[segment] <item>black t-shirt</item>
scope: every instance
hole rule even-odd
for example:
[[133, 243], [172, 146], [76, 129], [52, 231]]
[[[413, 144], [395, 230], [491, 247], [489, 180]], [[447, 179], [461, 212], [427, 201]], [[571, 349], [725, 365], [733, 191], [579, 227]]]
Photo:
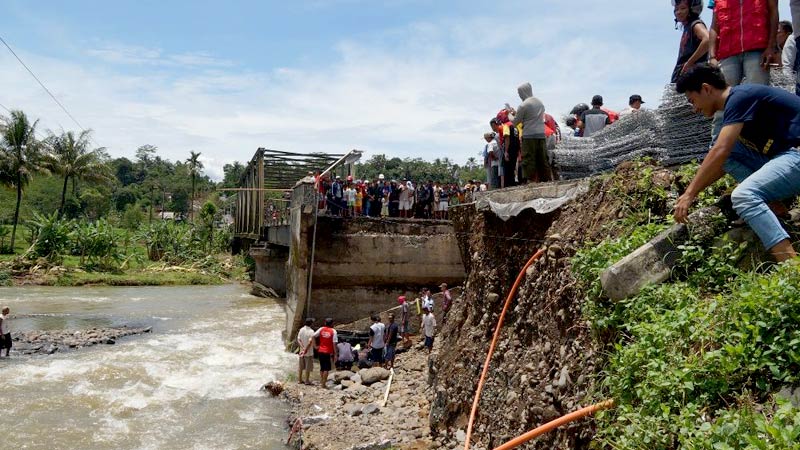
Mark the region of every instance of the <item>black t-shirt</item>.
[[393, 345], [399, 342], [399, 327], [397, 323], [390, 323], [388, 327], [388, 334], [387, 345]]
[[773, 87], [753, 84], [733, 86], [725, 103], [723, 126], [734, 124], [744, 124], [739, 136], [738, 141], [748, 149], [771, 157], [790, 149], [800, 147], [800, 98], [782, 89]]
[[[678, 57], [675, 68], [672, 75], [671, 82], [675, 83], [681, 74], [682, 67], [692, 56], [701, 44], [701, 40], [699, 39], [694, 31], [696, 25], [701, 24], [705, 27], [704, 21], [697, 19], [692, 21], [689, 26], [684, 28], [681, 38]], [[697, 63], [702, 63], [707, 61], [707, 53], [698, 59]]]

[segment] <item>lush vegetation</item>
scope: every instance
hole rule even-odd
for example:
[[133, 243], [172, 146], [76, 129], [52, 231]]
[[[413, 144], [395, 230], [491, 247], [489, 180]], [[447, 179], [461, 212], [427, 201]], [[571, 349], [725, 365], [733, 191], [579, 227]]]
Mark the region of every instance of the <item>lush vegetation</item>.
[[[684, 254], [673, 274], [673, 282], [647, 288], [635, 297], [614, 303], [602, 297], [598, 278], [601, 271], [647, 241], [669, 224], [668, 215], [652, 216], [651, 206], [674, 196], [667, 189], [661, 194], [633, 195], [629, 204], [635, 220], [627, 217], [609, 226], [621, 228], [620, 237], [587, 246], [573, 258], [573, 270], [586, 291], [585, 315], [600, 341], [606, 345], [607, 360], [598, 382], [597, 399], [614, 398], [617, 405], [615, 409], [598, 414], [597, 448], [632, 449], [745, 449], [796, 449], [800, 438], [800, 410], [787, 400], [800, 377], [800, 266], [789, 264], [752, 271], [741, 262], [744, 246], [722, 240], [711, 246], [707, 243], [691, 242], [683, 246]], [[708, 203], [730, 188], [730, 180], [723, 180], [704, 194], [700, 201]], [[690, 176], [694, 165], [678, 174], [677, 181]]]
[[[9, 284], [14, 276], [24, 276], [26, 271], [39, 272], [44, 268], [60, 275], [37, 282], [80, 284], [99, 282], [111, 284], [158, 284], [159, 275], [167, 283], [184, 281], [190, 283], [217, 281], [231, 271], [225, 266], [227, 259], [220, 255], [228, 250], [231, 234], [221, 219], [231, 204], [213, 192], [216, 185], [204, 174], [199, 152], [190, 151], [187, 160], [172, 162], [159, 156], [157, 147], [145, 144], [137, 149], [135, 159], [111, 158], [103, 148], [93, 148], [91, 131], [54, 133], [50, 131], [43, 135], [36, 121], [31, 121], [22, 111], [12, 111], [8, 117], [0, 117], [0, 187], [0, 227], [0, 259], [0, 284]], [[237, 163], [226, 166], [226, 179], [237, 176], [245, 167]]]
[[430, 162], [417, 158], [388, 158], [384, 155], [380, 154], [374, 156], [367, 160], [356, 164], [356, 172], [358, 177], [366, 179], [377, 179], [379, 174], [384, 174], [387, 180], [393, 179], [397, 180], [404, 179], [409, 179], [415, 182], [432, 180], [447, 183], [458, 183], [463, 186], [470, 179], [486, 181], [486, 171], [481, 162], [471, 156], [463, 166], [454, 163], [448, 158], [437, 158]]

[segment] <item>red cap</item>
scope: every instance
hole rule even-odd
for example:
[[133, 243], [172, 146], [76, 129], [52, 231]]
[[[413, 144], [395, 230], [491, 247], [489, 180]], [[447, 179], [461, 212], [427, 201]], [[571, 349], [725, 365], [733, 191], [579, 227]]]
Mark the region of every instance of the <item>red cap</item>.
[[404, 302], [406, 299], [406, 297], [404, 296], [399, 296], [398, 298], [398, 302]]

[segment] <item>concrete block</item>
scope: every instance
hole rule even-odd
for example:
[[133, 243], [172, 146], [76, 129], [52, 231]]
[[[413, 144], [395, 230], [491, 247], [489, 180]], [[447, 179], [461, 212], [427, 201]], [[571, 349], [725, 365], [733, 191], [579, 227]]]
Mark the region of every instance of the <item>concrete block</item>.
[[712, 206], [697, 211], [689, 216], [687, 225], [677, 224], [666, 230], [647, 243], [608, 268], [601, 275], [601, 282], [604, 294], [612, 300], [620, 300], [635, 295], [643, 288], [648, 285], [661, 283], [669, 279], [672, 270], [681, 254], [679, 246], [686, 243], [692, 236], [700, 242], [709, 241], [727, 228], [727, 222], [719, 219], [719, 215], [721, 211], [718, 207]]

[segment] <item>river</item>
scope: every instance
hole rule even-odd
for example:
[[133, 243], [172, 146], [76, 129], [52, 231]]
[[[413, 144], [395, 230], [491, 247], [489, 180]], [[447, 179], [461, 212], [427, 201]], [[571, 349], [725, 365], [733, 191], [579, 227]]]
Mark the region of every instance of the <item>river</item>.
[[0, 288], [0, 305], [7, 305], [18, 318], [11, 321], [13, 330], [55, 330], [128, 325], [153, 327], [153, 333], [119, 339], [116, 345], [104, 345], [47, 356], [23, 356], [0, 360], [0, 449], [282, 449], [287, 435], [284, 426], [286, 407], [258, 390], [261, 385], [273, 379], [283, 380], [294, 366], [292, 356], [284, 352], [281, 337], [284, 321], [283, 309], [273, 301], [250, 296], [242, 285], [176, 287], [94, 287], [66, 288], [46, 287]]

